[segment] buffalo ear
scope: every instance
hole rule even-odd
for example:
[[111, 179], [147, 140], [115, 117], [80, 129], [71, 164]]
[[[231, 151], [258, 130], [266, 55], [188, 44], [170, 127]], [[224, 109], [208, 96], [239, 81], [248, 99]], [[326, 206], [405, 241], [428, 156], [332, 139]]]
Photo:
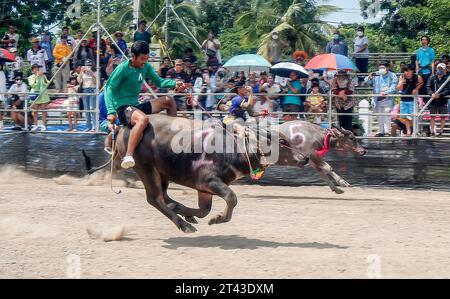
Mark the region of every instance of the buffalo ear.
[[330, 130], [330, 135], [335, 138], [338, 139], [342, 138], [344, 137], [344, 133], [340, 130], [338, 128], [334, 128]]

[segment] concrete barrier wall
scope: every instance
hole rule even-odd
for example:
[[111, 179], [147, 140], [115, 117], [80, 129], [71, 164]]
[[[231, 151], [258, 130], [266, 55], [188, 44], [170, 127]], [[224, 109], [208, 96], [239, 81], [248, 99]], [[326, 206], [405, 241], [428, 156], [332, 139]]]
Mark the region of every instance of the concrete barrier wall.
[[[450, 190], [450, 140], [442, 139], [421, 139], [401, 140], [379, 139], [366, 139], [361, 141], [362, 145], [370, 151], [365, 157], [357, 157], [345, 152], [331, 151], [326, 158], [336, 172], [354, 186], [368, 186], [435, 189]], [[103, 150], [104, 135], [78, 134], [53, 134], [17, 132], [0, 134], [0, 165], [10, 164], [15, 165], [42, 176], [51, 176], [69, 173], [75, 175], [86, 175], [85, 161], [80, 150], [84, 149], [91, 158], [93, 166], [101, 165], [109, 158]], [[245, 179], [241, 182], [258, 184], [295, 186], [304, 185], [323, 185], [321, 178], [309, 167], [301, 169], [287, 167], [271, 166], [267, 171], [262, 180], [255, 182]]]

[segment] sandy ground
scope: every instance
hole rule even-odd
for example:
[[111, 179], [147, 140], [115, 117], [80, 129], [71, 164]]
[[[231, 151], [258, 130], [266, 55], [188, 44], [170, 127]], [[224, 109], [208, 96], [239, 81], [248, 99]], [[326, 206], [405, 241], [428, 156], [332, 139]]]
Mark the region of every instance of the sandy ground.
[[[0, 278], [57, 278], [72, 277], [95, 278], [291, 278], [450, 277], [450, 193], [426, 191], [388, 190], [348, 188], [343, 196], [332, 194], [327, 187], [284, 187], [232, 186], [240, 199], [231, 223], [208, 227], [206, 219], [200, 220], [195, 234], [184, 235], [174, 225], [145, 201], [143, 189], [122, 188], [122, 194], [116, 195], [109, 190], [107, 176], [98, 175], [88, 180], [65, 177], [57, 179], [39, 179], [9, 169], [0, 172]], [[189, 206], [196, 206], [196, 193], [192, 190], [174, 185], [169, 194]], [[89, 237], [87, 227], [100, 235], [127, 234], [121, 241], [106, 242]], [[213, 215], [221, 211], [225, 205], [222, 199], [214, 198]]]

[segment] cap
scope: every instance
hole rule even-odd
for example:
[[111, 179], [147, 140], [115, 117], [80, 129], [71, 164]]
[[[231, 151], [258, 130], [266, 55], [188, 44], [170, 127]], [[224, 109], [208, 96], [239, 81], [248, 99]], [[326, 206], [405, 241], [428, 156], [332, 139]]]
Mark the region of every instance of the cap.
[[34, 68], [40, 68], [41, 66], [37, 64], [33, 64], [31, 67], [32, 71]]
[[116, 31], [114, 34], [114, 36], [119, 36], [117, 35], [123, 36], [123, 33], [120, 31]]
[[10, 48], [9, 51], [10, 52], [12, 53], [17, 52], [17, 49], [15, 48]]
[[87, 59], [85, 62], [85, 66], [92, 66], [93, 64], [92, 60]]
[[444, 63], [439, 63], [437, 66], [437, 68], [441, 68], [445, 70], [447, 67], [448, 66]]

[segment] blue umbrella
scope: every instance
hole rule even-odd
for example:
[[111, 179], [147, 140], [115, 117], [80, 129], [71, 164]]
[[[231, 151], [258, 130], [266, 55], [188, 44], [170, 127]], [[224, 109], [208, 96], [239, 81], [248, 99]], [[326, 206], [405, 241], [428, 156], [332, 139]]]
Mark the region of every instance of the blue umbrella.
[[267, 71], [272, 65], [263, 57], [259, 55], [255, 54], [244, 54], [233, 57], [224, 64], [223, 67], [228, 69], [234, 72], [239, 71]]

